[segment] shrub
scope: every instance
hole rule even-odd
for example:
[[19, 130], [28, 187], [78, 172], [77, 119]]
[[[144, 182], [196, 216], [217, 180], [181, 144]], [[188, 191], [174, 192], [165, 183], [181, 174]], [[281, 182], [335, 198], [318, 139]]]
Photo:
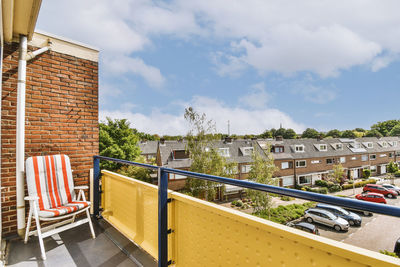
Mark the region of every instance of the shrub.
[[395, 172], [395, 175], [394, 173], [395, 177], [400, 177], [400, 170], [399, 171]]
[[287, 196], [282, 196], [279, 198], [283, 201], [289, 201], [294, 200], [294, 198]]
[[324, 180], [317, 180], [316, 182], [315, 180], [315, 185], [322, 187], [328, 187], [328, 182]]
[[[354, 183], [354, 187], [356, 187], [356, 188], [365, 186], [367, 184], [375, 184], [376, 182], [376, 180], [372, 179], [368, 179], [370, 180], [365, 180], [357, 182]], [[353, 188], [353, 185], [351, 184], [344, 184], [342, 187], [343, 190]]]
[[328, 188], [329, 192], [338, 192], [342, 190], [342, 187], [339, 185], [336, 184]]
[[335, 185], [335, 183], [330, 181], [328, 182], [327, 183], [328, 186], [326, 187], [331, 187]]
[[237, 208], [238, 207], [242, 207], [243, 206], [243, 202], [240, 200], [239, 199], [236, 203]]
[[365, 178], [369, 178], [371, 174], [371, 170], [369, 169], [364, 169], [363, 171], [363, 175]]
[[379, 252], [385, 255], [391, 256], [396, 258], [400, 258], [393, 252], [392, 252], [385, 250], [380, 250]]
[[343, 191], [344, 190], [353, 188], [353, 184], [345, 184], [343, 185], [342, 186]]
[[236, 206], [237, 202], [236, 200], [235, 200], [231, 202], [231, 206]]
[[[305, 210], [316, 205], [315, 204], [314, 202], [305, 202], [307, 203], [299, 204], [293, 204], [287, 205], [285, 206], [281, 205], [276, 208], [271, 209], [270, 212], [270, 220], [279, 223], [284, 224], [288, 222], [299, 218], [304, 215]], [[259, 214], [254, 214], [257, 216], [266, 219], [268, 219], [269, 217], [267, 212], [266, 212]]]

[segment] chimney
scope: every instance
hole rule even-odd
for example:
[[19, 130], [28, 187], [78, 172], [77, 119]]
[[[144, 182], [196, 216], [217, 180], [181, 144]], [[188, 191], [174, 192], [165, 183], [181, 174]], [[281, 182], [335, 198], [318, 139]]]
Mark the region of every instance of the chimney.
[[257, 140], [259, 138], [255, 137], [252, 137], [251, 140]]
[[317, 137], [317, 141], [319, 141], [323, 140], [323, 139], [322, 135], [320, 135]]
[[276, 136], [276, 141], [283, 141], [283, 137], [281, 136]]
[[225, 137], [225, 143], [232, 143], [232, 138], [230, 137]]
[[165, 138], [160, 138], [160, 144], [163, 145], [165, 144]]

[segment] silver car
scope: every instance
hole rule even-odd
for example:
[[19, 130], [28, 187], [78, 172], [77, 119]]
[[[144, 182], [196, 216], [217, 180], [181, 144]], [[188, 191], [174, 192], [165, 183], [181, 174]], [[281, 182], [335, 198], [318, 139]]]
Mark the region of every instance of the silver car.
[[305, 211], [305, 216], [306, 220], [310, 223], [315, 222], [326, 225], [332, 227], [337, 231], [347, 231], [349, 227], [349, 222], [344, 219], [337, 216], [328, 211], [321, 209], [315, 208], [311, 208]]

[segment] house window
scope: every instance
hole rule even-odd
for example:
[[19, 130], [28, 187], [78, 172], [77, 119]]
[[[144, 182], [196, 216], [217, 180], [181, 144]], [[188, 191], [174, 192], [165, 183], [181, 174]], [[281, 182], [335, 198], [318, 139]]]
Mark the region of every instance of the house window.
[[244, 173], [249, 173], [251, 169], [251, 165], [242, 165], [241, 168], [241, 172]]
[[382, 154], [378, 155], [382, 158], [382, 157], [386, 157], [388, 155], [386, 154]]
[[338, 150], [342, 150], [343, 148], [343, 144], [339, 143], [335, 144], [335, 149]]
[[340, 163], [345, 163], [346, 161], [346, 157], [340, 157]]
[[272, 152], [277, 153], [283, 153], [284, 151], [284, 147], [282, 146], [276, 146], [272, 147]]
[[237, 174], [238, 172], [238, 167], [236, 166], [232, 166], [232, 168], [226, 169], [228, 168], [224, 167], [224, 171], [228, 173], [229, 174]]
[[229, 152], [229, 148], [219, 148], [219, 154], [224, 157], [228, 157], [230, 156]]
[[295, 148], [295, 152], [304, 152], [304, 145], [296, 145]]
[[371, 172], [376, 172], [377, 168], [376, 166], [371, 166], [370, 168]]
[[370, 160], [375, 160], [376, 158], [376, 154], [371, 154], [370, 156]]
[[327, 158], [329, 159], [326, 159], [326, 163], [329, 164], [327, 165], [334, 164], [335, 160], [331, 158]]
[[322, 151], [327, 151], [327, 145], [323, 144], [322, 144], [320, 145], [319, 146], [319, 150]]
[[308, 176], [299, 176], [299, 184], [310, 184], [312, 180], [312, 176], [310, 175], [306, 175]]
[[321, 160], [312, 160], [311, 163], [313, 164], [317, 164], [321, 163]]
[[245, 156], [251, 156], [253, 152], [253, 147], [243, 147], [242, 149], [241, 147], [242, 154]]
[[367, 161], [368, 159], [368, 155], [362, 155], [361, 158], [362, 161]]
[[382, 147], [387, 147], [388, 145], [389, 144], [385, 141], [384, 141], [380, 144], [382, 144]]
[[372, 142], [369, 142], [365, 143], [367, 148], [373, 148], [373, 143]]
[[398, 145], [398, 141], [393, 141], [393, 145], [394, 147]]
[[189, 157], [189, 155], [186, 150], [173, 150], [173, 159], [175, 160], [184, 159], [188, 159]]
[[296, 161], [296, 168], [305, 167], [306, 167], [306, 161], [304, 160], [298, 160], [300, 161]]
[[358, 158], [356, 157], [351, 157], [351, 160], [356, 160]]
[[169, 179], [171, 180], [175, 180], [186, 179], [187, 177], [182, 175], [176, 174], [174, 174], [170, 173], [169, 175]]
[[394, 155], [393, 152], [389, 152], [389, 158], [393, 158]]
[[293, 163], [291, 162], [282, 162], [281, 165], [281, 169], [287, 169], [291, 168], [289, 169], [293, 168]]

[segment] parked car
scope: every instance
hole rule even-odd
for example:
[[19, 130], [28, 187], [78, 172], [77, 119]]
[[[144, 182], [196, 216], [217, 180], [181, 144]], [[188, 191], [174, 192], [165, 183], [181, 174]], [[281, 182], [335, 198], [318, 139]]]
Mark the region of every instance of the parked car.
[[395, 244], [394, 251], [395, 254], [400, 257], [400, 237], [396, 242]]
[[372, 184], [368, 184], [364, 186], [363, 191], [366, 192], [372, 192], [381, 194], [389, 198], [397, 198], [398, 194], [394, 190], [388, 189], [384, 187], [381, 185]]
[[[344, 207], [341, 208], [345, 208], [347, 210], [357, 213], [361, 213], [365, 216], [372, 216], [373, 214], [372, 212], [366, 211], [361, 210], [352, 208]], [[346, 196], [341, 196], [344, 198], [353, 199], [352, 197]]]
[[400, 187], [395, 186], [390, 184], [383, 184], [381, 185], [387, 189], [388, 189], [395, 191], [399, 196], [400, 192]]
[[337, 206], [320, 203], [319, 202], [316, 206], [316, 208], [318, 208], [326, 210], [334, 214], [335, 215], [340, 217], [348, 221], [351, 226], [360, 226], [362, 221], [361, 217], [358, 215], [352, 212], [350, 212], [342, 208]]
[[377, 193], [373, 193], [369, 192], [369, 193], [364, 192], [361, 194], [356, 195], [356, 199], [373, 202], [382, 203], [386, 204], [387, 203], [385, 197], [384, 199], [384, 195]]
[[317, 226], [314, 225], [306, 222], [292, 223], [290, 222], [285, 225], [304, 231], [314, 234], [319, 235], [319, 232]]
[[305, 211], [305, 217], [308, 223], [316, 222], [332, 227], [337, 231], [347, 231], [349, 227], [349, 223], [345, 220], [344, 219], [337, 216], [328, 211], [321, 209], [315, 208], [311, 208]]

